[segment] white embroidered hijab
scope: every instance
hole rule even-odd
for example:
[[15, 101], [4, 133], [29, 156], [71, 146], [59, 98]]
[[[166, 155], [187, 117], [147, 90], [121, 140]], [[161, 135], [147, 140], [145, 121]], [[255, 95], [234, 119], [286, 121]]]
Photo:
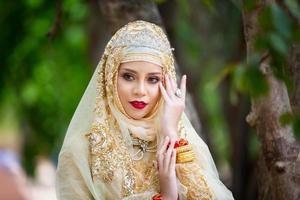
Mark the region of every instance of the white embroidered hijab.
[[[167, 38], [161, 28], [151, 23], [143, 21], [135, 21], [126, 25], [116, 32], [107, 45], [102, 57], [74, 114], [69, 126], [60, 152], [57, 170], [57, 183], [56, 187], [58, 199], [140, 199], [150, 199], [153, 194], [157, 193], [157, 188], [137, 194], [135, 192], [136, 180], [132, 157], [134, 153], [132, 139], [130, 132], [135, 136], [143, 139], [159, 143], [161, 139], [159, 132], [160, 126], [160, 119], [163, 109], [163, 101], [161, 97], [156, 106], [147, 117], [142, 120], [135, 120], [130, 118], [123, 109], [117, 93], [116, 85], [119, 63], [134, 61], [147, 61], [161, 66], [163, 74], [168, 73], [175, 80], [174, 60], [171, 47]], [[195, 131], [185, 114], [183, 114], [178, 128], [180, 137], [185, 137], [192, 145], [208, 185], [214, 195], [215, 199], [233, 199], [231, 193], [222, 183], [219, 179], [216, 168], [207, 146]], [[186, 193], [184, 189], [180, 188], [182, 193]]]

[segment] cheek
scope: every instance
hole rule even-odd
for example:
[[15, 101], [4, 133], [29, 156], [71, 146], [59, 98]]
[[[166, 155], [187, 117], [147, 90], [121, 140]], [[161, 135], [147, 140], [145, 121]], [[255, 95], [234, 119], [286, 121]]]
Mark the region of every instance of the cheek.
[[117, 89], [118, 95], [121, 101], [122, 102], [127, 99], [127, 98], [129, 94], [128, 94], [130, 90], [129, 91], [129, 86], [127, 82], [125, 81], [120, 77], [118, 79]]
[[156, 85], [151, 87], [151, 89], [149, 91], [150, 95], [153, 100], [158, 100], [160, 96], [160, 90], [158, 84]]

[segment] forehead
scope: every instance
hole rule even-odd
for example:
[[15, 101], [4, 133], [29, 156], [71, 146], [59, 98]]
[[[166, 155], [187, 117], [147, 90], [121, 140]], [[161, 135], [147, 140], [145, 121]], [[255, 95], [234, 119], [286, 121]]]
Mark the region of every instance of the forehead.
[[162, 73], [162, 67], [156, 64], [148, 62], [142, 61], [132, 61], [134, 62], [130, 62], [122, 63], [119, 68], [119, 71], [123, 71], [130, 70], [135, 71], [137, 73]]

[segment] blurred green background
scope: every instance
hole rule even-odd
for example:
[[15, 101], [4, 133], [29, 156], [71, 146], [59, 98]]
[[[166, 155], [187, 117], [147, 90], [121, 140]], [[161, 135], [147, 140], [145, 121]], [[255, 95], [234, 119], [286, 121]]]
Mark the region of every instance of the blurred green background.
[[5, 138], [10, 145], [18, 142], [21, 148], [24, 166], [28, 173], [33, 174], [34, 164], [37, 156], [50, 156], [55, 160], [63, 139], [68, 124], [92, 73], [93, 69], [88, 57], [88, 39], [86, 26], [87, 18], [87, 6], [84, 2], [76, 1], [64, 1], [62, 23], [55, 37], [51, 38], [49, 33], [54, 22], [56, 5], [55, 1], [30, 0], [16, 3], [3, 1], [0, 6], [1, 42], [1, 74], [0, 78], [1, 92], [1, 138]]
[[[97, 18], [97, 1], [66, 0], [62, 1], [26, 0], [22, 1], [0, 1], [0, 58], [1, 62], [0, 83], [0, 147], [14, 149], [21, 154], [22, 165], [29, 176], [34, 176], [36, 162], [39, 157], [50, 158], [55, 164], [68, 125], [100, 57], [110, 35], [107, 31], [105, 19]], [[258, 154], [259, 143], [254, 131], [246, 125], [245, 118], [250, 109], [250, 99], [267, 94], [268, 86], [258, 67], [259, 56], [254, 54], [246, 58], [246, 49], [240, 1], [209, 0], [173, 1], [155, 0], [172, 44], [175, 48], [175, 55], [182, 72], [188, 75], [188, 88], [192, 96], [202, 123], [202, 135], [209, 145], [223, 180], [230, 186], [232, 179], [233, 160], [232, 149], [234, 145], [244, 145], [245, 154], [242, 158], [250, 176], [253, 171]], [[266, 9], [260, 21], [262, 32], [257, 37], [256, 52], [260, 53], [268, 49], [273, 56], [272, 63], [277, 77], [285, 82], [291, 91], [292, 85], [285, 67], [290, 44], [300, 41], [299, 26], [278, 5], [274, 4]], [[300, 116], [282, 116], [285, 123], [292, 123], [295, 134], [299, 136]], [[299, 5], [293, 1], [287, 1], [290, 9], [296, 17], [300, 17]], [[253, 9], [252, 1], [245, 1], [247, 9]]]

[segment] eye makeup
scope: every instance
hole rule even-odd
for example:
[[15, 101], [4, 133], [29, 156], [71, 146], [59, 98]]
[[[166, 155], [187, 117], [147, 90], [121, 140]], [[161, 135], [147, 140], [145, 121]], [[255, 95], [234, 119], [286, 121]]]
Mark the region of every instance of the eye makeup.
[[121, 72], [121, 76], [124, 80], [129, 81], [133, 81], [134, 79], [134, 75], [132, 74], [127, 72], [123, 72], [122, 74]]
[[[122, 78], [127, 81], [131, 81], [135, 80], [136, 75], [128, 72], [122, 72], [121, 75]], [[146, 80], [151, 84], [155, 84], [161, 81], [161, 78], [159, 76], [151, 75], [152, 76], [148, 76]]]
[[149, 78], [148, 76], [148, 80], [147, 78], [148, 82], [150, 82], [151, 84], [155, 84], [159, 82], [160, 82], [160, 78], [157, 76], [150, 76]]

